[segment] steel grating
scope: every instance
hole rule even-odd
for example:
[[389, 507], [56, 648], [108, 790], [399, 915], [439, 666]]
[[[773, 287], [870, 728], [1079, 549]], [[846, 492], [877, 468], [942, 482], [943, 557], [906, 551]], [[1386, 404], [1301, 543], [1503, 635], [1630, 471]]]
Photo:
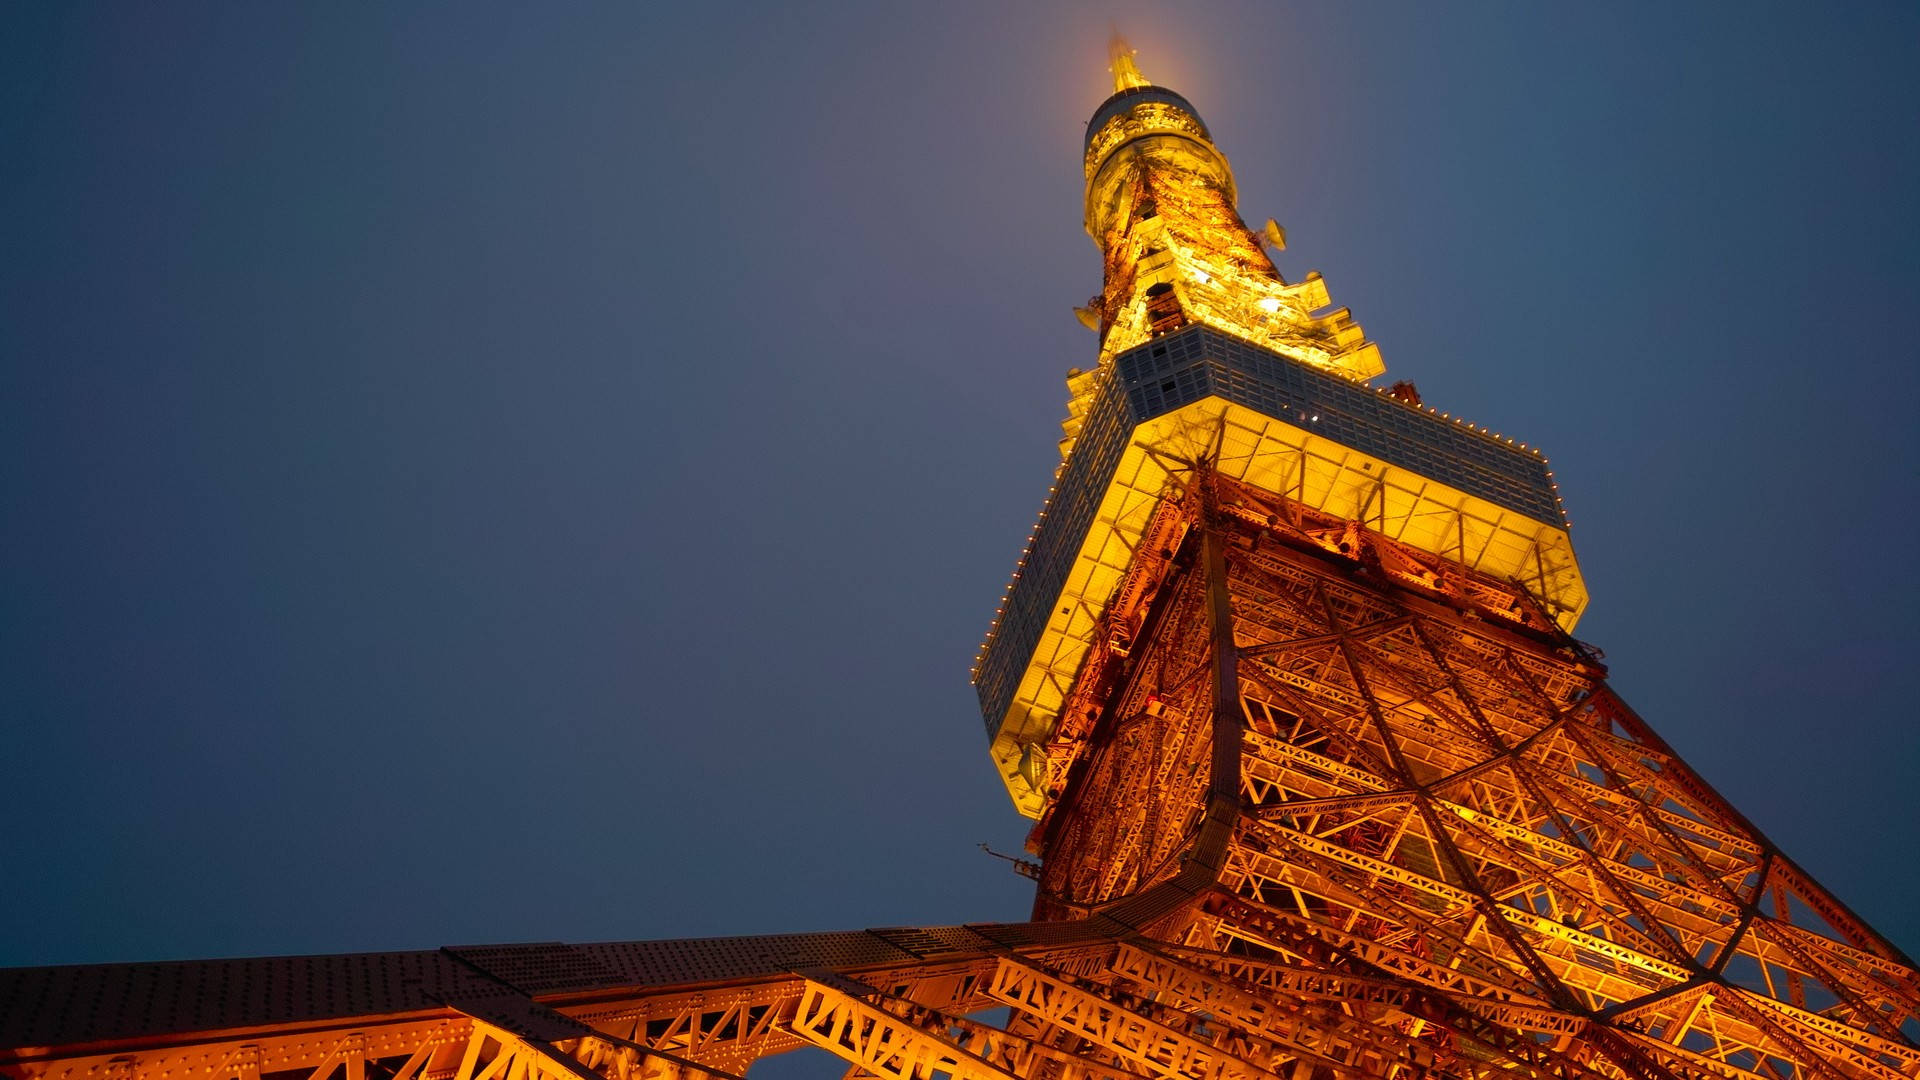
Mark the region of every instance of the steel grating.
[[437, 1007], [437, 996], [474, 981], [474, 974], [441, 952], [407, 952], [0, 969], [0, 1046], [63, 1044], [220, 1027], [255, 1026], [382, 1013], [398, 1013]]
[[620, 974], [603, 964], [595, 955], [583, 948], [558, 942], [495, 946], [450, 946], [442, 950], [493, 978], [526, 994], [545, 994], [620, 985]]

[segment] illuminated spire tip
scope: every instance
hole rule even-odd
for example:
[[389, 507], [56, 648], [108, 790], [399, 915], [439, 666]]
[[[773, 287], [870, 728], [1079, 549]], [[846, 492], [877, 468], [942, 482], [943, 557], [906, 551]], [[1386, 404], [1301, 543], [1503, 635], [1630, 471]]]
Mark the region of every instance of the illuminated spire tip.
[[1110, 40], [1110, 71], [1114, 78], [1115, 92], [1152, 85], [1141, 73], [1133, 58], [1136, 52], [1116, 30]]

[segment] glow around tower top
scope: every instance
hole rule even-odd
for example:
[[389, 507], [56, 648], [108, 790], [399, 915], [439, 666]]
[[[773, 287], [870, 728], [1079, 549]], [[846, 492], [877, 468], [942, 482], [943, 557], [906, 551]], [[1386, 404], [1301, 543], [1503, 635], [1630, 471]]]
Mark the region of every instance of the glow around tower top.
[[1170, 106], [1181, 111], [1198, 127], [1202, 137], [1210, 137], [1203, 120], [1190, 102], [1183, 96], [1165, 87], [1156, 85], [1145, 78], [1134, 60], [1135, 51], [1127, 45], [1124, 39], [1116, 35], [1112, 41], [1110, 70], [1113, 74], [1115, 91], [1095, 112], [1088, 123], [1086, 131], [1086, 148], [1091, 149], [1096, 135], [1111, 122], [1141, 105], [1154, 104]]

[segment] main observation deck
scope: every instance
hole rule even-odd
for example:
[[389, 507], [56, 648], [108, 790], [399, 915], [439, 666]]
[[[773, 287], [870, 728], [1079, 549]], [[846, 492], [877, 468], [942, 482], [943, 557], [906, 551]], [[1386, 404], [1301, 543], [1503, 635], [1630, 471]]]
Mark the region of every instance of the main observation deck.
[[1523, 585], [1570, 631], [1588, 598], [1568, 538], [1565, 514], [1546, 460], [1538, 451], [1198, 323], [1150, 340], [1118, 355], [1094, 377], [1101, 380], [980, 654], [973, 676], [995, 759], [1021, 811], [1035, 816], [1041, 807], [1018, 770], [1022, 748], [1047, 736], [1149, 518], [1181, 463], [1217, 456], [1218, 472], [1317, 510], [1353, 520], [1394, 540], [1450, 559], [1478, 573]]

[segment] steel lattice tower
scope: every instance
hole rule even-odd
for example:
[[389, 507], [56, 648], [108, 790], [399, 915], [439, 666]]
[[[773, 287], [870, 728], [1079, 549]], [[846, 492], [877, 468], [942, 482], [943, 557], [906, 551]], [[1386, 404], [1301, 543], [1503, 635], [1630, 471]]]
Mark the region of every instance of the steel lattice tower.
[[[1569, 636], [1587, 600], [1551, 476], [1540, 453], [1425, 407], [1410, 385], [1371, 389], [1382, 360], [1316, 275], [1289, 284], [1265, 253], [1284, 239], [1273, 223], [1256, 235], [1236, 215], [1233, 176], [1192, 105], [1142, 78], [1125, 49], [1115, 49], [1115, 91], [1088, 125], [1086, 225], [1104, 255], [1105, 287], [1079, 314], [1100, 337], [1098, 365], [1070, 376], [1062, 466], [974, 671], [995, 761], [1017, 808], [1034, 819], [1035, 922], [794, 935], [0, 971], [0, 1072], [26, 1080], [639, 1080], [737, 1076], [761, 1056], [811, 1044], [848, 1060], [848, 1078], [1286, 1080], [1357, 1077], [1920, 1078], [1920, 980], [1911, 962], [1805, 874], [1687, 767], [1609, 687], [1598, 655]], [[975, 1017], [1005, 1006], [1001, 1027]]]

